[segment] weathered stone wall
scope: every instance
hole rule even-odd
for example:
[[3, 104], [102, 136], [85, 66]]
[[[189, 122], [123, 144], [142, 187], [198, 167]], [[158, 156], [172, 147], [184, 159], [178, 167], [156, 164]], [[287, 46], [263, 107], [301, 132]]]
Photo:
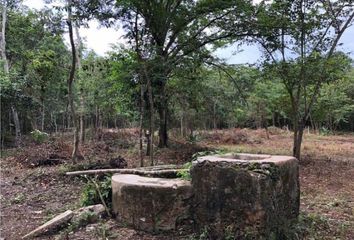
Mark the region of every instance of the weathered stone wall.
[[208, 231], [209, 236], [213, 239], [224, 239], [229, 236], [233, 236], [236, 239], [282, 239], [281, 235], [282, 230], [287, 228], [290, 221], [296, 218], [299, 213], [299, 196], [298, 163], [295, 158], [282, 156], [252, 155], [241, 154], [234, 156], [229, 154], [224, 156], [209, 156], [200, 158], [194, 165], [191, 170], [193, 194], [194, 194], [192, 210], [196, 225], [199, 231]]
[[127, 174], [117, 174], [112, 177], [113, 210], [119, 220], [127, 224], [132, 226], [136, 229], [152, 232], [174, 230], [179, 222], [183, 220], [189, 216], [190, 199], [192, 194], [190, 182], [179, 179], [175, 179], [153, 178]]

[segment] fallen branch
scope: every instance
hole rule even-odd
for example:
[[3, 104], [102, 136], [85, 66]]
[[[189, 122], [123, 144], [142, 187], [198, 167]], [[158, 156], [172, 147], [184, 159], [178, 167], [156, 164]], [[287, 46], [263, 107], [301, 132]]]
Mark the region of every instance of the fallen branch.
[[42, 235], [45, 233], [55, 229], [62, 225], [63, 225], [69, 222], [73, 216], [75, 214], [70, 210], [67, 211], [57, 216], [39, 227], [34, 230], [28, 234], [22, 237], [22, 239], [29, 239], [38, 236]]
[[100, 217], [102, 217], [105, 211], [105, 207], [101, 204], [96, 204], [98, 205], [93, 205], [81, 208], [74, 211], [69, 210], [65, 212], [58, 215], [49, 221], [22, 237], [22, 239], [29, 239], [40, 236], [49, 232], [56, 231], [60, 230], [59, 227], [70, 223], [74, 226], [78, 227], [86, 225], [90, 223], [96, 222]]
[[141, 175], [141, 176], [162, 177], [172, 177], [176, 176], [179, 169], [171, 169], [155, 170], [151, 170], [131, 169], [98, 169], [96, 170], [88, 170], [80, 171], [68, 172], [65, 174], [69, 176], [88, 175], [97, 175], [109, 173], [132, 174]]

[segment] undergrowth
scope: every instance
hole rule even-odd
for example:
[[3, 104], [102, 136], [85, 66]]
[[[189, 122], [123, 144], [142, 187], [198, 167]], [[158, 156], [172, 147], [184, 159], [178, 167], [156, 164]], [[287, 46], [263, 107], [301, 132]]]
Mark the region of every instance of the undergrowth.
[[[90, 179], [87, 177], [88, 182], [85, 186], [81, 196], [81, 205], [84, 206], [94, 205], [96, 204], [106, 204], [108, 208], [111, 208], [112, 204], [112, 194], [111, 179], [111, 175], [105, 175], [104, 177], [98, 178], [92, 178]], [[102, 201], [100, 195], [102, 196], [104, 203], [102, 203]]]

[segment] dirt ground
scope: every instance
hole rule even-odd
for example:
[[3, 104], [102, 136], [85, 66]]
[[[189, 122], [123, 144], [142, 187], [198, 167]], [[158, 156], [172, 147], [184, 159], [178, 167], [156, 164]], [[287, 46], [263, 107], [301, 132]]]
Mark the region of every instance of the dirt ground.
[[[70, 209], [80, 208], [80, 200], [82, 191], [85, 185], [85, 180], [79, 177], [69, 177], [64, 175], [71, 165], [68, 157], [71, 149], [68, 136], [54, 136], [49, 144], [34, 145], [27, 143], [22, 148], [3, 150], [1, 161], [1, 216], [0, 239], [17, 240], [55, 215]], [[354, 239], [354, 134], [348, 134], [325, 136], [309, 133], [304, 135], [303, 156], [300, 167], [301, 195], [301, 212], [298, 223], [295, 227], [297, 239]], [[292, 138], [290, 132], [274, 129], [270, 131], [269, 140], [263, 130], [232, 129], [220, 131], [199, 132], [192, 142], [187, 142], [181, 138], [172, 140], [169, 149], [156, 149], [156, 157], [158, 164], [170, 163], [181, 164], [190, 161], [193, 153], [209, 149], [222, 149], [230, 151], [258, 153], [281, 154], [291, 155]], [[139, 154], [137, 146], [137, 133], [133, 130], [122, 131], [118, 132], [107, 130], [94, 142], [87, 142], [81, 149], [81, 163], [97, 163], [96, 166], [105, 166], [109, 164], [108, 159], [120, 156], [126, 160], [128, 167], [134, 167], [139, 165]], [[153, 235], [133, 230], [111, 219], [103, 219], [97, 223], [79, 229], [74, 232], [43, 236], [38, 239], [206, 239], [191, 232], [179, 231], [167, 234]], [[58, 165], [42, 165], [49, 162], [35, 162], [44, 158], [60, 160]], [[53, 143], [62, 146], [53, 148]]]

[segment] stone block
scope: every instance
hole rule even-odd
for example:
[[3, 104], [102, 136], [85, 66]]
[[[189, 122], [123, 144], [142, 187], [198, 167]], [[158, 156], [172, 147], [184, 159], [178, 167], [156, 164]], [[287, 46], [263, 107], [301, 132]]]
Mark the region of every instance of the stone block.
[[298, 162], [296, 158], [285, 156], [257, 155], [250, 154], [227, 154], [201, 157], [193, 163], [191, 171], [192, 185], [194, 196], [191, 210], [197, 227], [199, 231], [208, 231], [209, 236], [213, 239], [224, 239], [230, 235], [235, 239], [281, 239], [282, 233], [292, 220], [296, 219], [299, 213], [299, 177]]
[[117, 174], [112, 177], [112, 193], [113, 197], [112, 201], [113, 207], [113, 211], [119, 220], [137, 229], [152, 232], [175, 230], [178, 223], [189, 216], [189, 202], [192, 194], [190, 181], [177, 179], [152, 178], [129, 174]]

